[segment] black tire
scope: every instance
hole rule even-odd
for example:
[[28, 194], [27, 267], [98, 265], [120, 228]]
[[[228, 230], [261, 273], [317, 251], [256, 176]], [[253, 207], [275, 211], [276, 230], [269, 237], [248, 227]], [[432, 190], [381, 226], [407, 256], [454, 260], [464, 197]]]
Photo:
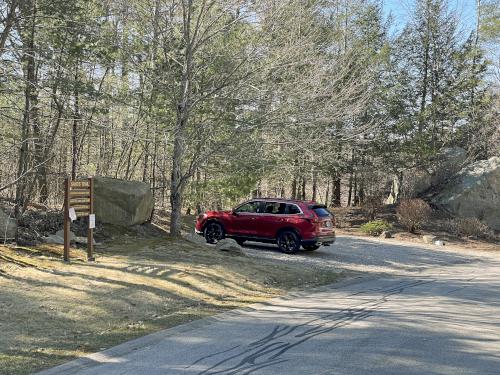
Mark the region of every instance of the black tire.
[[210, 222], [205, 226], [204, 231], [204, 236], [207, 243], [211, 244], [215, 244], [219, 241], [225, 237], [224, 229], [220, 223], [214, 222]]
[[237, 241], [238, 245], [243, 246], [246, 241], [247, 240], [241, 239], [236, 239], [236, 243]]
[[284, 230], [278, 234], [277, 238], [277, 242], [278, 246], [283, 253], [290, 254], [296, 253], [300, 248], [300, 239], [298, 235], [294, 231], [288, 230]]
[[307, 251], [314, 251], [320, 248], [320, 245], [303, 245], [304, 250]]

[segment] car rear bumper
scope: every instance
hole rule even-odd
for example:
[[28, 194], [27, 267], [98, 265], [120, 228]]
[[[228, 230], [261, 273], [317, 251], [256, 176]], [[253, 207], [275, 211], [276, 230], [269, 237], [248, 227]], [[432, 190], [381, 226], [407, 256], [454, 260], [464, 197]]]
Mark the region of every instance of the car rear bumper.
[[333, 243], [336, 241], [336, 237], [335, 233], [324, 236], [320, 236], [311, 238], [312, 239], [302, 240], [301, 243], [303, 245], [328, 245]]

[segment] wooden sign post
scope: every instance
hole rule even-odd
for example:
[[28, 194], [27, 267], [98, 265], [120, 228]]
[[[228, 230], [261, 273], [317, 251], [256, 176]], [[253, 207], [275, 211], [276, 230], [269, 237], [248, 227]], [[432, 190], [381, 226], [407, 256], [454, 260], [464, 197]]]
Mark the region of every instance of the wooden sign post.
[[87, 256], [89, 261], [94, 261], [93, 252], [93, 230], [95, 226], [95, 220], [93, 202], [93, 179], [89, 178], [85, 180], [73, 181], [72, 182], [68, 177], [65, 181], [64, 225], [64, 261], [69, 262], [70, 253], [70, 223], [78, 217], [83, 217], [87, 216], [89, 224], [88, 228], [87, 239], [88, 244], [87, 249]]

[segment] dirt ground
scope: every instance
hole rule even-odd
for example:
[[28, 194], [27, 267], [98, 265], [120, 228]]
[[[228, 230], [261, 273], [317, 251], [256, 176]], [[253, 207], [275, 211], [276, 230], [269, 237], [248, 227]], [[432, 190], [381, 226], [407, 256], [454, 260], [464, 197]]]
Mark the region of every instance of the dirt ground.
[[320, 271], [297, 265], [284, 265], [279, 262], [227, 254], [208, 247], [166, 237], [148, 238], [136, 238], [125, 235], [97, 248], [95, 263], [86, 263], [84, 251], [72, 249], [72, 263], [66, 264], [61, 261], [62, 246], [45, 246], [30, 248], [0, 246], [0, 375], [26, 374], [62, 363], [79, 356], [105, 349], [130, 339], [229, 309], [240, 307], [282, 294], [286, 291], [333, 282], [342, 275], [331, 271]]

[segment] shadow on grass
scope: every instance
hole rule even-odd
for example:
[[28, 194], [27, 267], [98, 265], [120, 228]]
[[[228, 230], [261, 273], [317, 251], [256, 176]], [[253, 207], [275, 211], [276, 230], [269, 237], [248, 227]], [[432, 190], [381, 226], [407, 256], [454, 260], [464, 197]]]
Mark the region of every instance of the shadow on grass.
[[[286, 267], [251, 258], [228, 256], [210, 248], [201, 249], [184, 241], [167, 238], [137, 240], [129, 239], [98, 249], [96, 263], [89, 263], [78, 261], [66, 265], [60, 260], [58, 251], [54, 251], [55, 257], [50, 258], [51, 251], [45, 251], [42, 255], [23, 253], [33, 262], [39, 262], [45, 267], [14, 268], [0, 274], [0, 324], [3, 328], [3, 333], [0, 337], [0, 374], [10, 375], [27, 374], [39, 369], [49, 367], [82, 355], [100, 350], [133, 338], [232, 308], [244, 306], [277, 295], [295, 281]], [[274, 275], [279, 283], [271, 287], [265, 283], [269, 275]], [[314, 273], [305, 270], [313, 282]]]

